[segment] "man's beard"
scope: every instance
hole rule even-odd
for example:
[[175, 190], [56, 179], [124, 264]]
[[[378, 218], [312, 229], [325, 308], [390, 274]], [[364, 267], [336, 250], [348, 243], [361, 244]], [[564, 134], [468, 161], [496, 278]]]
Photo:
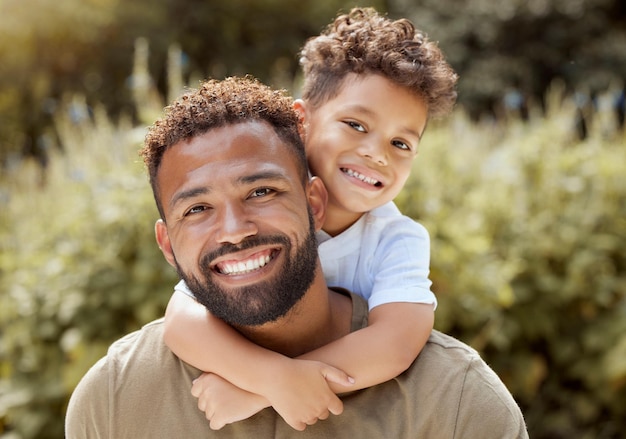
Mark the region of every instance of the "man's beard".
[[[284, 235], [254, 236], [246, 239], [238, 245], [226, 244], [214, 251], [203, 256], [200, 261], [201, 279], [183, 272], [177, 263], [178, 272], [198, 301], [202, 304], [215, 316], [232, 325], [253, 326], [275, 321], [286, 314], [304, 295], [313, 282], [317, 263], [317, 243], [312, 219], [309, 213], [309, 233], [305, 240], [296, 250], [293, 256], [291, 241]], [[253, 285], [224, 289], [212, 280], [211, 263], [216, 257], [257, 246], [271, 244], [282, 245], [285, 253], [285, 262], [280, 273], [271, 279]]]

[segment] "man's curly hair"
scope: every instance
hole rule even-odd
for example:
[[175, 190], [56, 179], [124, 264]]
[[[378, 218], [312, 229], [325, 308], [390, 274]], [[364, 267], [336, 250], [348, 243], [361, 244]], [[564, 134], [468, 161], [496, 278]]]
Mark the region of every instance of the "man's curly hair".
[[300, 53], [300, 61], [304, 74], [303, 98], [314, 107], [319, 106], [335, 96], [339, 91], [345, 78], [350, 73], [363, 74], [381, 74], [396, 84], [406, 88], [424, 100], [428, 107], [430, 117], [439, 117], [448, 114], [453, 108], [457, 94], [455, 88], [458, 76], [446, 61], [437, 44], [431, 41], [407, 19], [392, 20], [380, 15], [372, 8], [354, 8], [347, 14], [341, 15], [318, 36], [310, 38], [305, 44]]
[[221, 81], [212, 79], [202, 83], [199, 89], [189, 91], [165, 108], [165, 116], [150, 127], [145, 138], [144, 146], [140, 151], [147, 169], [155, 200], [162, 218], [164, 214], [158, 195], [158, 187], [157, 174], [165, 151], [179, 142], [190, 140], [211, 130], [228, 125], [253, 121], [263, 121], [268, 123], [282, 140], [290, 147], [297, 162], [302, 181], [306, 182], [308, 177], [306, 157], [302, 140], [299, 133], [300, 121], [292, 105], [292, 99], [282, 90], [274, 90], [250, 76], [244, 77], [231, 77]]

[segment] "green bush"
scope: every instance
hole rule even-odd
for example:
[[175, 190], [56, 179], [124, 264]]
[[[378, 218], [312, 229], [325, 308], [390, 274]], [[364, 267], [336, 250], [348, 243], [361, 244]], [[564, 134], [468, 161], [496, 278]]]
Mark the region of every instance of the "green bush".
[[549, 108], [546, 118], [533, 117], [526, 125], [513, 116], [505, 125], [487, 121], [471, 125], [460, 111], [443, 126], [432, 126], [427, 131], [410, 181], [397, 201], [403, 211], [423, 223], [432, 235], [432, 277], [440, 305], [436, 313], [436, 328], [455, 335], [479, 350], [510, 388], [526, 415], [532, 438], [613, 438], [626, 431], [626, 179], [624, 173], [626, 162], [626, 135], [614, 129], [612, 114], [596, 113], [590, 137], [582, 143], [574, 134], [575, 109], [572, 101], [563, 97], [558, 83], [548, 95]]
[[[54, 155], [46, 172], [46, 185], [40, 188], [35, 170], [25, 164], [2, 183], [0, 193], [5, 197], [0, 234], [0, 327], [2, 342], [0, 349], [0, 432], [13, 431], [20, 438], [63, 438], [63, 420], [69, 394], [89, 366], [105, 353], [108, 345], [121, 335], [162, 314], [175, 281], [175, 273], [162, 257], [154, 241], [153, 227], [157, 214], [142, 163], [137, 153], [143, 134], [122, 121], [115, 127], [99, 109], [92, 119], [78, 100], [71, 105], [74, 118], [61, 117], [59, 122], [65, 153]], [[86, 115], [84, 119], [76, 121], [76, 114]]]
[[[606, 115], [598, 113], [587, 141], [578, 141], [573, 128], [573, 105], [556, 90], [548, 96], [549, 108], [545, 119], [534, 115], [524, 124], [512, 114], [508, 121], [471, 123], [460, 108], [447, 122], [430, 124], [408, 185], [397, 200], [402, 210], [427, 226], [432, 236], [432, 275], [439, 302], [436, 326], [476, 347], [508, 385], [525, 413], [532, 438], [613, 438], [626, 428], [626, 180], [623, 176], [626, 134], [615, 131]], [[15, 438], [61, 438], [67, 400], [78, 380], [116, 338], [161, 315], [177, 276], [162, 258], [152, 235], [157, 214], [137, 150], [145, 133], [122, 119], [114, 123], [98, 108], [89, 113], [79, 101], [72, 102], [72, 117], [59, 115], [57, 121], [65, 151], [52, 157], [43, 186], [36, 166], [25, 163], [0, 179], [0, 437]]]

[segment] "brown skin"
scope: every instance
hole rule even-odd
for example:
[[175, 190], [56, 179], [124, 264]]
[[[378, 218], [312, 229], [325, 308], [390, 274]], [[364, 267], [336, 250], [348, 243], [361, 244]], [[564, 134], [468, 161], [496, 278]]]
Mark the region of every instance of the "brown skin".
[[[325, 189], [318, 179], [313, 180], [307, 188], [303, 188], [293, 159], [267, 124], [258, 122], [249, 122], [215, 129], [209, 133], [178, 144], [166, 151], [158, 174], [160, 194], [166, 221], [158, 221], [156, 225], [157, 241], [168, 262], [175, 266], [175, 261], [190, 272], [199, 274], [197, 268], [202, 254], [225, 242], [236, 244], [251, 234], [287, 233], [295, 243], [301, 241], [307, 230], [307, 203], [311, 205], [318, 228], [324, 215]], [[328, 291], [318, 263], [315, 280], [311, 290], [285, 318], [256, 327], [238, 327], [240, 332], [256, 343], [290, 356], [295, 356], [321, 346], [349, 332], [349, 323], [345, 317], [338, 320], [330, 311]], [[279, 255], [262, 268], [249, 274], [229, 276], [214, 272], [213, 276], [226, 287], [244, 285], [272, 278], [283, 262], [283, 249], [260, 247], [225, 256], [219, 260], [246, 260], [254, 254], [271, 250]], [[295, 318], [305, 309], [320, 309], [328, 311], [312, 315], [311, 319]], [[269, 195], [253, 196], [258, 188], [271, 188], [273, 192]], [[243, 181], [245, 177], [254, 179], [249, 182]]]
[[[306, 152], [311, 172], [322, 179], [329, 193], [326, 220], [322, 228], [333, 237], [343, 232], [364, 214], [394, 199], [404, 187], [418, 153], [420, 140], [426, 126], [428, 115], [428, 108], [423, 100], [381, 75], [371, 74], [347, 74], [337, 94], [318, 106], [308, 105], [306, 101], [298, 100], [294, 104], [304, 123]], [[353, 177], [347, 172], [357, 172], [362, 179]], [[369, 181], [362, 181], [364, 177]]]
[[[200, 276], [199, 264], [203, 255], [224, 244], [237, 244], [249, 236], [280, 233], [288, 235], [294, 249], [309, 232], [308, 206], [317, 230], [324, 219], [327, 194], [322, 182], [315, 177], [303, 186], [300, 170], [294, 157], [267, 122], [252, 121], [220, 127], [186, 141], [175, 144], [164, 153], [157, 180], [164, 219], [157, 221], [155, 228], [157, 241], [167, 261], [185, 272]], [[318, 361], [298, 361], [296, 368], [289, 357], [294, 357], [332, 342], [350, 332], [351, 300], [327, 289], [318, 258], [313, 283], [301, 299], [283, 318], [257, 326], [240, 326], [235, 329], [207, 313], [202, 307], [185, 296], [181, 305], [187, 318], [176, 320], [176, 332], [184, 331], [188, 336], [176, 344], [176, 349], [197, 351], [212, 372], [221, 376], [233, 376], [232, 383], [242, 389], [260, 389], [265, 398], [246, 398], [255, 405], [246, 417], [271, 404], [294, 429], [301, 430], [320, 419], [342, 412], [344, 406], [327, 384], [328, 379], [348, 380], [343, 372]], [[210, 276], [226, 290], [261, 282], [272, 281], [281, 270], [286, 259], [286, 249], [279, 245], [263, 245], [221, 256], [212, 263]], [[273, 255], [266, 265], [250, 272], [228, 276], [219, 271], [221, 264], [254, 260], [259, 255]], [[311, 396], [313, 403], [303, 408], [299, 395], [283, 396], [283, 389], [293, 387], [290, 383], [302, 381], [305, 374], [307, 386], [302, 390]], [[197, 350], [198, 341], [205, 332], [209, 331], [211, 348]], [[211, 418], [211, 428], [218, 428], [236, 418]], [[254, 359], [255, 368], [251, 370], [241, 358]], [[258, 375], [275, 378], [259, 384]], [[172, 301], [167, 313], [173, 313], [178, 302]], [[263, 292], [268, 300], [272, 300], [272, 290]], [[309, 414], [303, 421], [301, 411]]]

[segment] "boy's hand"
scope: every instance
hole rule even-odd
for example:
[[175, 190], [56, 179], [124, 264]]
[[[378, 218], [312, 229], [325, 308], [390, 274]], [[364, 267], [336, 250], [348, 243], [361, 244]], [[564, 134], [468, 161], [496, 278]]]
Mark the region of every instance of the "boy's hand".
[[345, 372], [321, 362], [305, 360], [294, 360], [290, 359], [276, 369], [276, 375], [271, 383], [266, 383], [262, 387], [266, 389], [264, 395], [281, 417], [293, 428], [300, 431], [304, 430], [307, 426], [328, 418], [330, 414], [338, 415], [343, 412], [343, 403], [329, 387], [328, 382], [333, 382], [345, 386], [350, 386], [355, 382]]
[[191, 393], [198, 399], [198, 408], [205, 413], [206, 418], [210, 421], [210, 428], [214, 430], [218, 430], [231, 423], [246, 419], [252, 416], [269, 405], [269, 403], [264, 397], [248, 392], [237, 387], [217, 375], [210, 373], [204, 373], [193, 382]]

